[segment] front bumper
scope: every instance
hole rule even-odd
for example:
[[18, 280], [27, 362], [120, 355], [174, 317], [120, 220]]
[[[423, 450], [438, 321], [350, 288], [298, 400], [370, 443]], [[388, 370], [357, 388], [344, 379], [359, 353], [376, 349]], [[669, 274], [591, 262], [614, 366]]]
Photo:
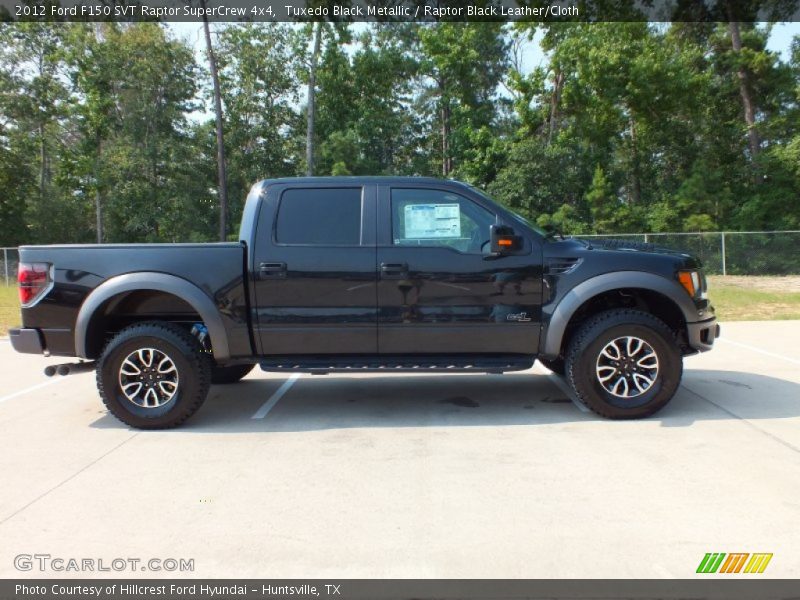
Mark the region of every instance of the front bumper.
[[687, 341], [690, 348], [696, 352], [704, 352], [712, 349], [715, 341], [720, 336], [720, 326], [716, 322], [716, 317], [705, 321], [687, 324]]
[[15, 351], [22, 353], [44, 354], [44, 347], [41, 334], [38, 329], [24, 328], [19, 328], [9, 330], [10, 342]]

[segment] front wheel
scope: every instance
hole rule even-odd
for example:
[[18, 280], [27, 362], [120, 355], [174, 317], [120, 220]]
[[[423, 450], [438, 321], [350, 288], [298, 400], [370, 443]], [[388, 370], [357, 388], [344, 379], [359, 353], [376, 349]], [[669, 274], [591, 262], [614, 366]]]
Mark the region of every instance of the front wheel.
[[195, 413], [206, 399], [210, 383], [210, 364], [198, 340], [188, 332], [175, 324], [159, 322], [145, 322], [123, 329], [106, 346], [97, 366], [97, 386], [104, 403], [110, 412], [123, 423], [141, 429], [164, 429], [178, 426]]
[[677, 390], [682, 376], [682, 357], [674, 335], [667, 325], [653, 315], [638, 310], [618, 309], [597, 314], [581, 326], [569, 344], [566, 360], [566, 376], [577, 398], [594, 412], [604, 417], [614, 419], [630, 419], [646, 417], [655, 413], [669, 402]]

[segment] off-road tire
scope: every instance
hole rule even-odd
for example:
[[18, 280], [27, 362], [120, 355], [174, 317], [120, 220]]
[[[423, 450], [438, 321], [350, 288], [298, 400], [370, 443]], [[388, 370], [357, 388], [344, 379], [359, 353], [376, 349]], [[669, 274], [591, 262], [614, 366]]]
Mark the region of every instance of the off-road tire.
[[559, 357], [558, 358], [551, 360], [541, 358], [537, 359], [542, 365], [552, 372], [560, 376], [564, 376], [566, 372], [566, 367], [564, 358]]
[[[669, 402], [677, 390], [682, 376], [682, 356], [673, 331], [663, 321], [648, 313], [631, 309], [616, 309], [599, 313], [585, 322], [576, 332], [570, 341], [566, 355], [566, 378], [576, 396], [584, 405], [597, 414], [610, 419], [633, 419], [647, 417], [657, 412]], [[649, 389], [637, 397], [626, 399], [616, 396], [605, 389], [596, 370], [598, 358], [608, 343], [625, 336], [633, 336], [646, 342], [656, 354], [658, 362], [658, 372]]]
[[231, 384], [239, 382], [243, 378], [252, 371], [255, 366], [254, 364], [245, 364], [241, 365], [221, 366], [213, 365], [211, 369], [211, 384]]
[[[154, 321], [136, 324], [123, 329], [110, 340], [103, 351], [96, 370], [97, 387], [104, 404], [115, 417], [127, 425], [140, 429], [165, 429], [179, 426], [196, 412], [205, 400], [210, 386], [211, 363], [197, 338], [181, 327], [171, 323]], [[172, 361], [177, 372], [178, 381], [174, 395], [162, 405], [157, 407], [143, 407], [128, 399], [122, 391], [120, 370], [125, 359], [140, 349], [154, 349], [166, 356]]]

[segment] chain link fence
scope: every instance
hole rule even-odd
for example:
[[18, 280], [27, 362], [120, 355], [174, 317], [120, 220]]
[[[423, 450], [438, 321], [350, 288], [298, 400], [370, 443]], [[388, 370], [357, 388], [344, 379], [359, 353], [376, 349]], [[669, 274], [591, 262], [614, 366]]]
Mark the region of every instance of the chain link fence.
[[[580, 235], [587, 240], [608, 238], [649, 243], [656, 246], [690, 253], [701, 259], [707, 272], [714, 274], [733, 275], [800, 275], [800, 231], [753, 231], [749, 232], [660, 233], [608, 234]], [[6, 285], [15, 284], [19, 254], [18, 248], [2, 248], [0, 274]]]
[[0, 277], [3, 277], [3, 282], [7, 285], [15, 284], [17, 277], [17, 267], [19, 260], [19, 252], [17, 248], [4, 247], [0, 249], [0, 260], [2, 260], [2, 264], [0, 266]]
[[707, 272], [712, 274], [733, 275], [781, 275], [800, 274], [800, 231], [754, 231], [750, 232], [660, 233], [610, 234], [578, 236], [588, 240], [607, 238], [649, 243], [656, 246], [685, 252], [697, 256], [702, 262]]

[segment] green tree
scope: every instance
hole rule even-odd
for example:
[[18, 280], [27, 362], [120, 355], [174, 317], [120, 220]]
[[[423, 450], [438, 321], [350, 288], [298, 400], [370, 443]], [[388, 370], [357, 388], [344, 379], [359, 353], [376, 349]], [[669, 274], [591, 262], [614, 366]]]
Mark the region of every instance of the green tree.
[[302, 161], [302, 142], [295, 137], [302, 130], [301, 117], [296, 108], [300, 95], [300, 82], [297, 75], [302, 65], [302, 39], [289, 25], [255, 23], [239, 25], [228, 25], [220, 31], [218, 45], [221, 89], [226, 116], [226, 151], [229, 168], [228, 180], [231, 222], [238, 222], [246, 195], [253, 183], [266, 177], [297, 175]]
[[441, 165], [441, 174], [446, 177], [456, 168], [459, 160], [469, 148], [471, 131], [490, 125], [494, 122], [498, 85], [506, 72], [508, 56], [508, 43], [503, 34], [503, 25], [498, 23], [467, 23], [442, 22], [419, 27], [420, 67], [430, 83], [423, 83], [421, 108], [427, 112], [432, 135], [438, 124], [439, 151], [437, 157]]
[[12, 214], [23, 215], [28, 226], [24, 232], [25, 241], [49, 242], [66, 234], [74, 235], [80, 228], [82, 207], [71, 201], [66, 190], [58, 185], [70, 132], [69, 113], [69, 93], [65, 84], [63, 58], [65, 43], [63, 25], [53, 23], [29, 22], [0, 26], [0, 56], [3, 93], [0, 98], [5, 144], [2, 168], [8, 185], [4, 188], [15, 204]]
[[180, 232], [161, 229], [166, 222], [178, 223], [175, 215], [184, 209], [184, 187], [193, 175], [187, 171], [190, 139], [186, 114], [195, 107], [196, 83], [196, 67], [192, 51], [184, 44], [167, 36], [162, 26], [151, 22], [124, 26], [105, 24], [98, 30], [82, 25], [76, 26], [74, 47], [71, 62], [76, 94], [83, 100], [77, 107], [82, 138], [75, 177], [83, 193], [97, 195], [97, 207], [102, 207], [104, 216], [98, 210], [98, 236], [110, 241], [150, 241], [175, 238]]
[[15, 246], [32, 241], [28, 234], [25, 207], [25, 199], [27, 194], [33, 191], [32, 180], [29, 175], [24, 158], [7, 147], [0, 144], [0, 185], [4, 191], [0, 198], [0, 246]]
[[362, 33], [358, 40], [358, 46], [350, 58], [338, 47], [330, 46], [323, 59], [323, 68], [320, 74], [319, 113], [321, 148], [321, 165], [323, 172], [357, 174], [390, 174], [418, 172], [418, 155], [415, 150], [418, 138], [418, 124], [411, 106], [412, 87], [418, 68], [409, 26], [377, 24]]

